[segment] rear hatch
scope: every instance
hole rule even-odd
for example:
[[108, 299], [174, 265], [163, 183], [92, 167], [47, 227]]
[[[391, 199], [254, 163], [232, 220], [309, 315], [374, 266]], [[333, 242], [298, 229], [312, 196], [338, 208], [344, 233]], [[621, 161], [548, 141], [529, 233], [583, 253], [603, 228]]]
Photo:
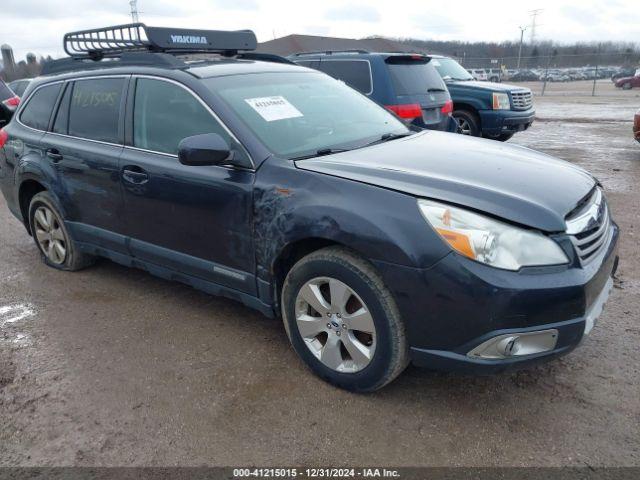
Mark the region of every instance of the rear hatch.
[[431, 59], [422, 55], [391, 55], [385, 59], [396, 96], [398, 105], [419, 105], [422, 112], [422, 122], [427, 125], [433, 125], [445, 123], [448, 119], [452, 105], [450, 95], [444, 82], [434, 67], [428, 63]]

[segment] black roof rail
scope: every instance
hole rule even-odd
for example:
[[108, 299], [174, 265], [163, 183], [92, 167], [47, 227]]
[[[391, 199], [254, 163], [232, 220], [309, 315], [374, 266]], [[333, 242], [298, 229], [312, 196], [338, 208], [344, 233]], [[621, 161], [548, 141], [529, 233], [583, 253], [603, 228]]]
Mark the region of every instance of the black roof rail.
[[339, 53], [350, 53], [367, 54], [371, 52], [361, 49], [344, 49], [342, 50], [326, 50], [310, 51], [295, 53], [290, 55], [296, 57], [300, 56], [315, 55], [329, 55]]
[[237, 55], [237, 58], [241, 59], [262, 61], [287, 64], [296, 65], [295, 63], [288, 59], [284, 57], [277, 55], [268, 53], [248, 52], [246, 53], [241, 53]]
[[127, 52], [156, 52], [181, 54], [194, 53], [217, 53], [228, 56], [236, 55], [240, 51], [249, 51], [257, 49], [257, 42], [255, 34], [251, 30], [230, 31], [180, 29], [161, 27], [149, 27], [142, 23], [127, 24], [95, 29], [71, 32], [64, 35], [63, 44], [65, 52], [73, 58], [84, 58], [98, 61], [110, 57], [118, 57]]
[[159, 53], [146, 53], [123, 53], [119, 58], [107, 59], [100, 61], [95, 61], [88, 58], [79, 58], [75, 57], [59, 59], [46, 62], [43, 65], [41, 74], [46, 75], [74, 71], [89, 70], [132, 65], [141, 66], [150, 66], [170, 68], [183, 68], [188, 66], [184, 61], [171, 54]]

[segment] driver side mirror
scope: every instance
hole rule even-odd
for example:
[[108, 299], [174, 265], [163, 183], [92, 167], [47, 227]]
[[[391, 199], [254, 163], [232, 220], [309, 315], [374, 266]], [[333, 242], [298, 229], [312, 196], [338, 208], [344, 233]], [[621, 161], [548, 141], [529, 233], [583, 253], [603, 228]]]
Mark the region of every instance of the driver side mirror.
[[178, 159], [183, 165], [198, 166], [222, 165], [233, 163], [233, 154], [227, 142], [220, 135], [213, 133], [185, 137], [178, 145]]

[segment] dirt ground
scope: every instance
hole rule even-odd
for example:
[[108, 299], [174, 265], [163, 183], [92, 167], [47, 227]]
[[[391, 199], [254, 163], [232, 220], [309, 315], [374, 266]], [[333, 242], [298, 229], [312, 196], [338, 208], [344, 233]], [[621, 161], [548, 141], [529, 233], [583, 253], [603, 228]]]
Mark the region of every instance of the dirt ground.
[[607, 93], [599, 97], [576, 96], [571, 84], [553, 86], [555, 95], [536, 98], [539, 119], [529, 131], [519, 134], [511, 141], [567, 159], [594, 172], [603, 181], [615, 219], [622, 228], [619, 280], [596, 329], [580, 348], [560, 360], [521, 372], [485, 377], [439, 374], [410, 367], [397, 381], [374, 395], [356, 395], [337, 390], [314, 377], [297, 358], [287, 342], [282, 325], [236, 303], [214, 297], [105, 261], [80, 273], [61, 273], [43, 265], [29, 236], [0, 199], [0, 465], [144, 465], [165, 466], [188, 465], [245, 465], [542, 466], [640, 466], [640, 188], [640, 145], [631, 139], [631, 119], [640, 102], [638, 91], [616, 92], [610, 84], [597, 85]]

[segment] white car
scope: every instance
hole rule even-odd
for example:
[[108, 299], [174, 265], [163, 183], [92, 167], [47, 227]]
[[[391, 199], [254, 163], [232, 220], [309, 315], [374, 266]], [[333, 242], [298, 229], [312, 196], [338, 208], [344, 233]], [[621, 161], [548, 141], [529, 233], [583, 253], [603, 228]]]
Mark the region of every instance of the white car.
[[487, 72], [483, 69], [472, 69], [467, 71], [474, 77], [475, 80], [480, 81], [487, 81], [488, 77]]

